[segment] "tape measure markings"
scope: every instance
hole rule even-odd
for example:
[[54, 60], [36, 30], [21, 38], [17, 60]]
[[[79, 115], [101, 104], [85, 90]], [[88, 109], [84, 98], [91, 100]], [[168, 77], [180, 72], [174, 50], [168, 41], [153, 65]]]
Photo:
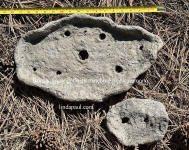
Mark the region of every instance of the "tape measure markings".
[[96, 7], [78, 8], [15, 8], [11, 9], [5, 8], [0, 8], [0, 14], [63, 14], [88, 13], [86, 14], [93, 13], [136, 13], [153, 12], [164, 12], [167, 10], [162, 6], [130, 6], [128, 7]]

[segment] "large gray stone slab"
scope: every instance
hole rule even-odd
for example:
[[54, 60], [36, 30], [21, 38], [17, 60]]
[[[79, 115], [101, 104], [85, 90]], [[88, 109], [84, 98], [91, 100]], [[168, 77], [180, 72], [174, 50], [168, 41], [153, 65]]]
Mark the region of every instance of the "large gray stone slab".
[[112, 106], [107, 114], [107, 126], [112, 133], [117, 137], [120, 142], [127, 146], [137, 146], [140, 144], [144, 144], [151, 143], [157, 141], [162, 140], [167, 130], [169, 120], [168, 115], [164, 106], [162, 103], [153, 100], [147, 99], [141, 99], [131, 98], [116, 104], [116, 105]]
[[128, 90], [134, 82], [137, 76], [147, 70], [156, 59], [158, 50], [163, 46], [161, 39], [155, 35], [138, 26], [129, 26], [117, 25], [110, 19], [103, 17], [93, 17], [86, 15], [71, 15], [71, 16], [62, 18], [62, 19], [48, 23], [43, 27], [36, 30], [30, 31], [23, 36], [18, 43], [15, 52], [16, 71], [18, 79], [29, 85], [40, 88], [60, 98], [72, 101], [80, 101], [91, 100], [99, 102], [105, 98], [113, 94], [117, 94]]

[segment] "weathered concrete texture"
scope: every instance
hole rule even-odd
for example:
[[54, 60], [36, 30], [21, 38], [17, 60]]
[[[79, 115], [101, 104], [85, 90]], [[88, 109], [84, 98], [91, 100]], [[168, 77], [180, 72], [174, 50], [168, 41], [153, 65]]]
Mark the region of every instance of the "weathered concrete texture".
[[167, 130], [169, 118], [165, 108], [163, 104], [159, 102], [153, 100], [147, 99], [139, 99], [131, 98], [133, 99], [128, 99], [113, 106], [112, 107], [107, 114], [107, 125], [110, 131], [111, 132], [117, 137], [120, 142], [127, 146], [137, 146], [140, 144], [145, 144], [154, 142], [163, 139], [164, 136]]
[[156, 58], [157, 53], [163, 44], [161, 40], [158, 36], [152, 34], [140, 27], [134, 26], [115, 25], [110, 19], [102, 17], [93, 17], [86, 15], [73, 15], [47, 24], [43, 27], [29, 32], [21, 38], [15, 51], [15, 60], [17, 68], [16, 70], [18, 78], [25, 83], [42, 89], [53, 94], [57, 97], [71, 101], [80, 101], [91, 100], [99, 102], [109, 95], [121, 93], [128, 90], [135, 81], [136, 77], [148, 69]]

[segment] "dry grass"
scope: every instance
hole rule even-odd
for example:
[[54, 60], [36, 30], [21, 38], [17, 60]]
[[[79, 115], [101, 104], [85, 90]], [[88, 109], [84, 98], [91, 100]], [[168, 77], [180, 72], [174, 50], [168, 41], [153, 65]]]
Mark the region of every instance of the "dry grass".
[[[15, 74], [15, 68], [13, 54], [16, 44], [21, 36], [29, 30], [36, 29], [53, 20], [56, 20], [66, 15], [0, 15], [0, 149], [43, 149], [47, 148], [52, 149], [60, 149], [64, 150], [71, 149], [110, 149], [115, 150], [128, 149], [116, 141], [114, 137], [107, 132], [104, 120], [108, 107], [106, 103], [103, 103], [104, 108], [100, 108], [98, 104], [94, 104], [95, 109], [88, 111], [62, 111], [57, 108], [59, 104], [65, 105], [67, 102], [61, 102], [46, 93], [23, 84], [18, 81]], [[152, 98], [162, 102], [166, 106], [170, 119], [169, 129], [163, 141], [150, 145], [140, 146], [139, 149], [156, 150], [189, 150], [189, 0], [135, 0], [97, 0], [99, 1], [91, 0], [67, 0], [63, 1], [59, 0], [13, 0], [0, 1], [0, 7], [4, 8], [31, 7], [66, 7], [87, 6], [91, 7], [98, 6], [121, 6], [125, 5], [129, 6], [144, 5], [165, 5], [168, 12], [164, 13], [134, 14], [99, 14], [95, 16], [105, 16], [109, 17], [118, 24], [131, 25], [138, 25], [143, 27], [149, 31], [159, 35], [165, 43], [163, 49], [159, 52], [157, 61], [148, 71], [138, 78], [146, 82], [136, 82], [130, 90], [126, 93], [125, 97]]]

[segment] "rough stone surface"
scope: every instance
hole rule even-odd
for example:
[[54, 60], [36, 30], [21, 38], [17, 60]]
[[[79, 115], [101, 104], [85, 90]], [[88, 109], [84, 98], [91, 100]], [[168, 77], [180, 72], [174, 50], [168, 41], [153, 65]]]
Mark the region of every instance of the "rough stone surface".
[[93, 17], [80, 14], [62, 18], [62, 19], [48, 23], [43, 27], [29, 32], [22, 37], [18, 43], [15, 53], [16, 70], [18, 78], [26, 84], [40, 88], [60, 98], [71, 101], [80, 101], [91, 100], [99, 102], [105, 98], [113, 94], [117, 94], [128, 90], [135, 81], [136, 77], [148, 69], [156, 58], [157, 53], [163, 44], [160, 38], [156, 35], [152, 34], [140, 27], [134, 26], [129, 26], [117, 25], [110, 19], [103, 17]]
[[118, 103], [111, 108], [107, 114], [107, 125], [110, 131], [111, 132], [117, 137], [120, 142], [127, 146], [137, 146], [140, 144], [145, 144], [154, 142], [160, 140], [162, 140], [167, 130], [169, 118], [165, 108], [163, 104], [159, 102], [153, 100], [147, 99], [139, 99], [131, 98], [133, 99], [128, 99], [122, 102]]

